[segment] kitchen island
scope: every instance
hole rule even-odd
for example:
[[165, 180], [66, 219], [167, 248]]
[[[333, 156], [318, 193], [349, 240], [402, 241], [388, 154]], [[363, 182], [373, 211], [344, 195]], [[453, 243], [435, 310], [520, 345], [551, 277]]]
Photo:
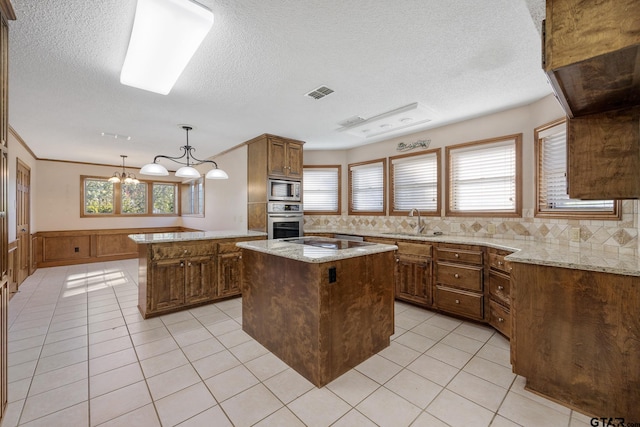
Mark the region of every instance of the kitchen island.
[[139, 261], [138, 284], [138, 308], [144, 318], [165, 314], [209, 303], [222, 299], [240, 295], [240, 286], [243, 267], [240, 250], [236, 246], [236, 242], [266, 238], [266, 233], [250, 231], [222, 230], [224, 231], [206, 231], [134, 234], [129, 236], [138, 246]]
[[332, 239], [303, 237], [305, 238], [243, 242], [236, 244], [241, 247], [245, 267], [242, 285], [243, 330], [319, 388], [323, 386], [389, 345], [394, 329], [394, 253], [397, 247], [390, 245]]

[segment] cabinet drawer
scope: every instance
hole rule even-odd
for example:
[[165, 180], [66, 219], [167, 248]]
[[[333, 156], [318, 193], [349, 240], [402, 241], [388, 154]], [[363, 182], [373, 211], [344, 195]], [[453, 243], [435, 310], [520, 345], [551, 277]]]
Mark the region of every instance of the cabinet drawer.
[[436, 262], [436, 282], [460, 288], [468, 289], [474, 291], [483, 291], [483, 268], [474, 266], [441, 262]]
[[438, 260], [461, 262], [481, 265], [483, 262], [483, 252], [481, 251], [437, 247], [436, 252]]
[[161, 259], [178, 258], [197, 256], [202, 256], [215, 255], [215, 245], [210, 242], [190, 242], [186, 243], [178, 243], [158, 244], [152, 245], [151, 252], [151, 258], [157, 260]]
[[236, 244], [238, 242], [227, 242], [223, 243], [219, 243], [217, 244], [218, 248], [218, 254], [228, 253], [232, 253], [241, 252], [241, 248], [237, 247]]
[[431, 257], [432, 245], [428, 244], [411, 243], [398, 241], [396, 244], [398, 247], [398, 255], [409, 255], [427, 257]]
[[490, 271], [489, 276], [489, 292], [492, 297], [497, 300], [501, 303], [508, 307], [510, 306], [510, 277], [506, 275], [496, 272]]
[[448, 288], [441, 286], [436, 286], [435, 304], [437, 308], [450, 313], [457, 314], [474, 319], [483, 320], [483, 295]]
[[510, 273], [511, 269], [510, 262], [504, 259], [506, 255], [491, 252], [489, 255], [489, 263], [491, 268], [509, 273]]
[[510, 338], [511, 334], [511, 322], [510, 311], [505, 307], [501, 305], [494, 301], [490, 300], [489, 303], [489, 308], [490, 312], [489, 319], [489, 323], [507, 337]]

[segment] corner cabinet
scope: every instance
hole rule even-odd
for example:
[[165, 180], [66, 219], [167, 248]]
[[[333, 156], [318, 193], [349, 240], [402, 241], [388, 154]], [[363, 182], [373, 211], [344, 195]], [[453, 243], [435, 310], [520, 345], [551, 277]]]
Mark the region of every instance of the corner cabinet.
[[640, 13], [640, 2], [635, 0], [597, 1], [570, 0], [546, 0], [546, 19], [543, 26], [543, 67], [559, 101], [569, 118], [567, 141], [568, 152], [567, 179], [569, 197], [580, 199], [640, 199], [640, 183], [636, 177], [640, 166], [640, 39], [638, 20]]
[[239, 241], [256, 239], [224, 239], [226, 241], [205, 240], [139, 244], [139, 310], [144, 318], [173, 312], [212, 302], [216, 300], [241, 295], [242, 270], [241, 251], [234, 245]]

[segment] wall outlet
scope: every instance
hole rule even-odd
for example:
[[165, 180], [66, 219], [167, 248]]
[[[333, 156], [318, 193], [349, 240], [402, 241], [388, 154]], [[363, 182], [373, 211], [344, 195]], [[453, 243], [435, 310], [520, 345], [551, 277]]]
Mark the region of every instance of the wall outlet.
[[572, 227], [570, 230], [570, 240], [574, 242], [579, 242], [580, 240], [580, 228], [578, 227]]
[[495, 234], [496, 232], [496, 225], [492, 223], [489, 223], [487, 226], [487, 232], [490, 234]]

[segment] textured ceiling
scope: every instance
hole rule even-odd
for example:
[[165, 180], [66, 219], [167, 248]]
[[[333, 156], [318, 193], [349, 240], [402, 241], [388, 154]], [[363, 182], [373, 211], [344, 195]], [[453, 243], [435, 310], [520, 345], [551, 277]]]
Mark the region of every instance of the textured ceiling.
[[[338, 131], [338, 123], [356, 115], [367, 118], [417, 101], [436, 113], [432, 122], [403, 131], [410, 133], [533, 102], [552, 92], [540, 67], [539, 14], [543, 0], [201, 0], [216, 15], [213, 28], [167, 97], [119, 84], [119, 77], [134, 17], [135, 0], [60, 0], [50, 1], [12, 0], [18, 20], [10, 22], [10, 123], [39, 158], [118, 164], [120, 154], [128, 154], [127, 165], [140, 166], [157, 154], [178, 155], [186, 139], [178, 124], [194, 125], [190, 140], [200, 158], [211, 156], [265, 132], [307, 141], [305, 149], [344, 149], [403, 135], [398, 133], [363, 139]], [[303, 95], [323, 84], [336, 91], [319, 101]], [[130, 141], [101, 137], [101, 132], [132, 136]]]

